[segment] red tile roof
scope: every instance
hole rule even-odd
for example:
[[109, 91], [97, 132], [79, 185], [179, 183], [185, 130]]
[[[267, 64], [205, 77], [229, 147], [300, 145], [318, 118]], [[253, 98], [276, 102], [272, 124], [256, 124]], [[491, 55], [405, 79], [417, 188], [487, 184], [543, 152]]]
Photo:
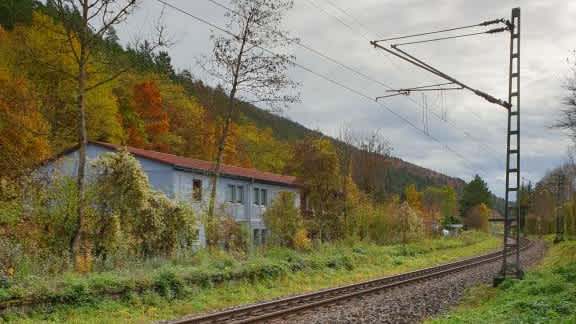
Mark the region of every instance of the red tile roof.
[[[214, 169], [215, 163], [213, 162], [179, 156], [155, 151], [140, 149], [128, 146], [123, 146], [102, 142], [90, 142], [90, 143], [116, 150], [125, 149], [129, 152], [135, 155], [175, 166], [212, 172]], [[284, 184], [295, 186], [298, 185], [296, 177], [283, 175], [267, 172], [260, 171], [255, 169], [238, 167], [224, 164], [221, 167], [221, 174], [251, 178], [258, 180]]]

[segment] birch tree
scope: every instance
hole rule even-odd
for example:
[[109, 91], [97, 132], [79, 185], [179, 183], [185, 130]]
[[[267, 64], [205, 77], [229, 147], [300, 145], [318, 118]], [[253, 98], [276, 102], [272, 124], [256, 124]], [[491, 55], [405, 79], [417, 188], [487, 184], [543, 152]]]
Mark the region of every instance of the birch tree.
[[290, 79], [286, 71], [292, 66], [295, 57], [284, 53], [285, 48], [297, 40], [288, 36], [287, 32], [281, 29], [281, 24], [285, 15], [293, 6], [293, 0], [231, 0], [232, 11], [226, 13], [227, 22], [226, 29], [231, 32], [223, 35], [212, 34], [213, 48], [211, 57], [205, 60], [203, 65], [207, 72], [217, 79], [228, 94], [228, 101], [221, 132], [218, 136], [216, 160], [212, 179], [208, 213], [209, 218], [214, 214], [216, 195], [216, 186], [220, 176], [223, 157], [229, 136], [231, 123], [237, 120], [239, 113], [237, 99], [245, 102], [264, 104], [274, 110], [281, 110], [286, 108], [287, 104], [298, 100], [298, 95], [289, 94], [287, 90], [294, 90], [298, 84]]
[[119, 70], [116, 74], [99, 79], [100, 74], [96, 71], [87, 71], [90, 62], [97, 59], [96, 50], [99, 41], [103, 38], [112, 30], [113, 26], [123, 22], [128, 15], [136, 8], [137, 0], [52, 0], [48, 3], [53, 6], [65, 28], [66, 32], [67, 47], [74, 57], [74, 68], [72, 73], [68, 72], [68, 76], [76, 81], [76, 101], [78, 124], [78, 152], [77, 187], [79, 198], [78, 211], [78, 220], [71, 246], [72, 251], [75, 256], [81, 255], [82, 249], [84, 228], [86, 223], [84, 212], [84, 195], [86, 160], [86, 151], [88, 136], [86, 127], [85, 98], [86, 93], [113, 80], [126, 70]]

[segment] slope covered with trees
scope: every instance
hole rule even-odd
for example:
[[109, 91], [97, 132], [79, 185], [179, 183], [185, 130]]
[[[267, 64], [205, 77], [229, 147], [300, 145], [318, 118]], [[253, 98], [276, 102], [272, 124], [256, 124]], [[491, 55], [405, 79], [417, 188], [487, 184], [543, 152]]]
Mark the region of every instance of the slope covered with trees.
[[[99, 34], [85, 24], [86, 11], [81, 14], [61, 4], [109, 5], [109, 0], [46, 1], [0, 1], [0, 310], [7, 305], [25, 305], [30, 299], [61, 303], [75, 303], [88, 293], [84, 288], [65, 290], [41, 287], [41, 295], [21, 293], [28, 282], [72, 271], [84, 273], [129, 269], [147, 262], [189, 266], [197, 262], [198, 226], [203, 226], [207, 245], [207, 259], [220, 265], [206, 267], [216, 271], [207, 275], [190, 272], [205, 284], [224, 278], [239, 280], [260, 275], [276, 277], [282, 274], [276, 264], [256, 265], [249, 273], [242, 270], [231, 278], [228, 266], [232, 260], [218, 262], [219, 250], [226, 250], [228, 258], [243, 259], [260, 247], [250, 243], [251, 232], [222, 209], [210, 212], [203, 208], [192, 208], [186, 200], [176, 201], [150, 188], [147, 177], [134, 157], [124, 152], [105, 154], [88, 164], [100, 171], [85, 179], [55, 174], [39, 179], [31, 171], [44, 161], [74, 146], [85, 144], [86, 139], [113, 143], [297, 176], [301, 184], [301, 208], [295, 208], [294, 195], [276, 195], [262, 217], [269, 230], [263, 250], [279, 249], [290, 254], [327, 247], [336, 251], [341, 243], [351, 247], [367, 244], [376, 246], [401, 244], [402, 249], [392, 253], [411, 254], [409, 244], [440, 236], [443, 226], [460, 221], [459, 201], [477, 211], [484, 221], [489, 210], [487, 204], [459, 199], [461, 191], [474, 198], [475, 182], [464, 188], [464, 182], [403, 161], [392, 156], [392, 149], [383, 132], [359, 132], [343, 125], [339, 138], [331, 138], [234, 97], [229, 86], [209, 87], [186, 70], [178, 71], [172, 66], [170, 56], [150, 42], [144, 41], [130, 47], [121, 46], [112, 26]], [[140, 281], [128, 277], [131, 286], [115, 294], [146, 294], [151, 291], [171, 300], [185, 295], [181, 278], [171, 273], [161, 273]], [[276, 100], [277, 65], [263, 65], [271, 69], [269, 100]], [[279, 19], [274, 4], [284, 0], [258, 0], [270, 6], [264, 16]], [[96, 291], [107, 296], [116, 282], [106, 282]], [[326, 259], [326, 268], [339, 264], [347, 268], [345, 260]], [[235, 4], [253, 7], [257, 0], [236, 0]], [[133, 0], [114, 0], [115, 4], [133, 5]], [[486, 230], [483, 221], [469, 226]], [[224, 65], [228, 66], [233, 56], [227, 55]], [[259, 86], [260, 77], [253, 80]]]
[[[166, 52], [154, 50], [154, 46], [146, 42], [123, 49], [113, 31], [104, 36], [92, 54], [98, 58], [88, 69], [88, 76], [98, 74], [99, 80], [120, 75], [112, 81], [87, 93], [86, 98], [88, 135], [90, 139], [130, 145], [214, 161], [216, 135], [221, 132], [228, 95], [220, 88], [211, 88], [185, 70], [176, 72]], [[35, 121], [40, 129], [45, 128], [45, 143], [38, 153], [28, 149], [29, 154], [40, 158], [63, 151], [76, 143], [77, 113], [74, 108], [75, 97], [74, 84], [62, 75], [73, 74], [74, 53], [62, 50], [67, 44], [65, 32], [49, 2], [47, 6], [32, 0], [5, 3], [0, 9], [0, 21], [2, 25], [0, 53], [2, 60], [1, 69], [6, 78], [20, 80], [13, 82], [28, 83], [34, 90], [29, 95], [35, 97], [39, 121]], [[319, 132], [310, 130], [297, 123], [239, 100], [240, 119], [231, 126], [231, 137], [225, 149], [224, 162], [274, 172], [284, 172], [289, 159], [289, 146], [302, 139], [323, 136]], [[464, 182], [391, 157], [377, 162], [375, 176], [388, 193], [402, 193], [406, 185], [414, 184], [421, 190], [428, 186], [449, 184], [459, 189]], [[24, 168], [38, 162], [33, 159], [25, 159], [16, 165]], [[330, 139], [338, 152], [345, 143]], [[360, 183], [358, 172], [351, 171], [355, 181]], [[25, 120], [18, 123], [25, 126]]]

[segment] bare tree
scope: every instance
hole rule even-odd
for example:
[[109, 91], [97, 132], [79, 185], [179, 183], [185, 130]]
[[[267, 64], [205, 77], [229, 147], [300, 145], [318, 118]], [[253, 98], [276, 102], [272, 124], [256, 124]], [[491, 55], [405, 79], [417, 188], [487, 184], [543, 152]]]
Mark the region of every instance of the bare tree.
[[346, 176], [351, 175], [354, 148], [357, 142], [357, 135], [354, 131], [352, 127], [349, 123], [344, 123], [346, 124], [342, 124], [339, 130], [338, 140], [343, 143], [339, 147], [340, 158], [342, 166], [342, 173]]
[[349, 204], [347, 203], [349, 198], [349, 179], [352, 175], [353, 160], [355, 148], [354, 146], [357, 141], [357, 137], [350, 124], [347, 123], [340, 126], [338, 140], [341, 142], [339, 146], [339, 155], [342, 168], [343, 181], [342, 182], [342, 192], [344, 201], [342, 213], [343, 221], [345, 229], [349, 227]]
[[576, 49], [573, 53], [573, 60], [568, 59], [567, 61], [569, 65], [570, 75], [567, 79], [564, 85], [565, 90], [568, 92], [563, 101], [566, 107], [562, 112], [562, 116], [560, 120], [556, 123], [556, 127], [567, 129], [571, 131], [572, 139], [576, 141]]
[[74, 72], [68, 75], [76, 81], [76, 105], [78, 112], [78, 143], [79, 147], [78, 154], [77, 187], [79, 198], [78, 211], [78, 221], [71, 247], [73, 254], [77, 255], [81, 253], [86, 220], [84, 215], [86, 154], [87, 138], [85, 107], [85, 97], [86, 93], [115, 79], [126, 70], [121, 70], [106, 78], [98, 79], [98, 73], [88, 73], [87, 68], [94, 58], [98, 41], [102, 39], [112, 30], [114, 25], [122, 22], [136, 8], [137, 0], [52, 0], [48, 2], [57, 10], [60, 20], [64, 24], [69, 49], [75, 60]]
[[298, 100], [298, 96], [285, 94], [284, 90], [296, 88], [298, 84], [290, 79], [287, 74], [287, 69], [292, 66], [295, 58], [291, 55], [274, 52], [271, 50], [280, 50], [293, 43], [297, 39], [290, 38], [285, 31], [281, 30], [280, 26], [285, 13], [293, 7], [293, 0], [231, 0], [232, 11], [225, 14], [228, 20], [226, 27], [231, 33], [224, 35], [212, 35], [214, 45], [211, 59], [206, 60], [204, 67], [212, 76], [219, 80], [228, 94], [228, 102], [222, 131], [217, 142], [217, 153], [208, 211], [208, 216], [212, 216], [214, 212], [216, 193], [216, 187], [221, 171], [222, 161], [230, 130], [230, 125], [238, 116], [237, 98], [252, 103], [264, 103], [277, 110], [284, 109], [287, 104]]
[[386, 166], [390, 160], [393, 148], [390, 143], [382, 134], [379, 129], [374, 131], [360, 134], [356, 136], [356, 145], [359, 149], [359, 153], [355, 161], [355, 168], [354, 168], [359, 186], [366, 192], [374, 196], [383, 195], [385, 190], [386, 168]]

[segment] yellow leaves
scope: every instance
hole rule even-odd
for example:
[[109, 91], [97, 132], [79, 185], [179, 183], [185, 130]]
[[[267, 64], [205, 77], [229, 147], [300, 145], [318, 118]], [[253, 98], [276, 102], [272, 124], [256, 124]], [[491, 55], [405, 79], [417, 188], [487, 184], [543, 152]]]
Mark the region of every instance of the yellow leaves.
[[92, 249], [89, 247], [84, 247], [81, 251], [75, 255], [75, 265], [76, 269], [75, 270], [81, 273], [87, 273], [91, 272], [92, 266], [92, 255], [91, 257]]
[[489, 207], [485, 203], [481, 203], [473, 207], [468, 210], [463, 220], [463, 221], [467, 228], [480, 230], [486, 232], [489, 230], [489, 219], [492, 213]]
[[407, 187], [405, 191], [406, 199], [407, 203], [414, 209], [421, 213], [423, 212], [422, 193], [418, 192], [418, 191], [415, 186], [415, 185], [412, 184]]
[[29, 89], [26, 81], [22, 79], [15, 79], [4, 69], [0, 69], [0, 146], [2, 150], [0, 157], [0, 167], [4, 173], [15, 174], [49, 157], [51, 152], [48, 140], [49, 126], [43, 116], [37, 111], [38, 103]]
[[[16, 50], [15, 55], [20, 55], [19, 59], [26, 63], [40, 70], [35, 73], [43, 73], [48, 72], [68, 74], [68, 77], [77, 73], [77, 68], [72, 47], [73, 46], [78, 53], [78, 43], [72, 36], [69, 40], [65, 29], [51, 18], [36, 11], [33, 15], [33, 23], [30, 25], [18, 25], [12, 33], [15, 40], [14, 45]], [[33, 73], [36, 71], [29, 71]]]
[[338, 157], [335, 149], [329, 140], [322, 138], [308, 138], [294, 144], [292, 148], [292, 158], [286, 169], [290, 173], [299, 177], [305, 180], [310, 187], [320, 187], [334, 189], [338, 186], [340, 170]]
[[308, 237], [308, 233], [306, 229], [304, 228], [300, 228], [296, 233], [293, 238], [293, 247], [298, 250], [306, 250], [310, 248], [311, 242], [310, 238]]
[[289, 157], [289, 148], [287, 144], [279, 141], [274, 137], [271, 129], [267, 128], [262, 130], [253, 124], [249, 123], [238, 127], [237, 133], [238, 141], [238, 153], [251, 161], [253, 167], [264, 171], [280, 173], [283, 172], [286, 163]]
[[120, 143], [123, 136], [123, 131], [121, 123], [116, 116], [118, 113], [118, 104], [110, 86], [105, 85], [94, 89], [87, 93], [85, 97], [85, 102], [88, 134], [90, 138], [103, 140], [113, 143]]
[[[15, 268], [14, 270], [13, 266], [8, 266], [8, 267], [5, 272], [6, 276], [10, 279], [13, 279], [15, 272]], [[1, 270], [0, 272], [1, 274]]]

